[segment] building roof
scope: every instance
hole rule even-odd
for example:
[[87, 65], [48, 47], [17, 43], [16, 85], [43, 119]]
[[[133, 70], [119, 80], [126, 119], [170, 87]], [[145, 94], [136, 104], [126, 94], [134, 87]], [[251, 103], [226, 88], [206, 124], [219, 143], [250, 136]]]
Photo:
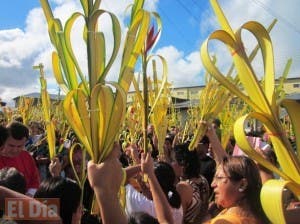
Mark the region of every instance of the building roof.
[[[35, 93], [31, 93], [20, 96], [18, 96], [12, 99], [15, 100], [16, 100], [20, 98], [21, 97], [33, 98], [40, 99], [41, 97], [41, 93], [37, 92], [33, 92]], [[64, 95], [50, 94], [49, 95], [50, 99], [53, 100], [64, 99], [65, 96]]]
[[198, 105], [199, 101], [198, 99], [194, 100], [187, 100], [177, 103], [174, 104], [174, 108], [177, 109], [178, 109], [181, 108], [179, 109], [189, 108], [189, 107]]

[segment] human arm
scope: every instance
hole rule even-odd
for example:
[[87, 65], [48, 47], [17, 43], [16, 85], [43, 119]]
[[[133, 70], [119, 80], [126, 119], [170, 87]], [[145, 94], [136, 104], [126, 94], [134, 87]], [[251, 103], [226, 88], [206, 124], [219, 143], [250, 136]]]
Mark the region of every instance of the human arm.
[[141, 172], [141, 166], [139, 165], [133, 165], [135, 166], [130, 166], [125, 168], [126, 174], [126, 182], [124, 183], [128, 183], [130, 181], [128, 180], [134, 177], [140, 172]]
[[121, 207], [120, 202], [118, 197], [118, 193], [120, 188], [123, 176], [122, 166], [118, 159], [118, 149], [114, 149], [105, 161], [99, 164], [95, 164], [94, 162], [90, 161], [88, 163], [88, 177], [90, 184], [93, 189], [95, 193], [98, 205], [99, 205], [101, 218], [103, 224], [112, 224], [110, 223], [127, 224], [127, 219]]
[[135, 165], [140, 164], [139, 152], [139, 148], [137, 144], [133, 143], [130, 143], [124, 142], [122, 148], [123, 146], [125, 157], [127, 157], [127, 158], [129, 165]]
[[180, 134], [181, 136], [179, 129], [177, 128], [175, 128], [175, 130], [173, 134], [174, 134], [174, 137], [172, 143], [172, 148], [175, 148], [176, 145], [180, 143], [180, 138], [181, 140]]
[[134, 162], [134, 164], [139, 164], [137, 165], [130, 166], [125, 168], [126, 174], [126, 184], [131, 183], [129, 184], [136, 183], [134, 182], [130, 182], [131, 177], [132, 178], [135, 178], [135, 181], [137, 182], [138, 186], [134, 185], [138, 191], [142, 192], [148, 199], [152, 200], [151, 192], [150, 191], [148, 185], [147, 187], [147, 183], [144, 182], [143, 179], [141, 172], [141, 164], [140, 166], [141, 161], [139, 157], [139, 152], [138, 147], [136, 144], [132, 144], [128, 146], [131, 156]]
[[126, 178], [129, 179], [135, 176], [136, 175], [140, 172], [141, 172], [141, 166], [139, 165], [135, 165], [133, 166], [129, 166], [125, 168], [126, 174]]
[[153, 160], [150, 153], [144, 154], [143, 152], [141, 159], [141, 164], [142, 172], [148, 176], [148, 180], [151, 192], [156, 214], [158, 219], [159, 223], [174, 223], [174, 222], [170, 206], [166, 196], [161, 188], [159, 183], [154, 173]]
[[179, 181], [176, 186], [176, 190], [177, 190], [180, 196], [181, 200], [181, 202], [183, 210], [183, 214], [185, 214], [187, 207], [191, 204], [193, 197], [193, 189], [191, 185], [184, 181]]
[[153, 144], [156, 150], [157, 149], [158, 151], [158, 138], [156, 133], [154, 133], [152, 137]]
[[52, 177], [55, 177], [60, 176], [61, 171], [62, 167], [62, 163], [60, 161], [58, 157], [56, 157], [52, 159], [49, 165], [49, 171]]
[[138, 145], [136, 144], [132, 144], [128, 147], [130, 147], [130, 154], [132, 159], [135, 165], [136, 164], [140, 164], [141, 160], [140, 162], [139, 153]]
[[[275, 166], [277, 166], [277, 159], [275, 153], [270, 149], [262, 150], [262, 149], [258, 147], [254, 149], [266, 160], [270, 162]], [[256, 162], [262, 182], [263, 183], [264, 183], [269, 180], [275, 178], [273, 172], [262, 165]]]
[[216, 133], [214, 128], [213, 128], [211, 124], [204, 121], [202, 121], [202, 124], [206, 126], [206, 134], [209, 139], [214, 156], [214, 158], [217, 164], [219, 164], [223, 161], [224, 157], [228, 157], [229, 156], [225, 150], [224, 150]]

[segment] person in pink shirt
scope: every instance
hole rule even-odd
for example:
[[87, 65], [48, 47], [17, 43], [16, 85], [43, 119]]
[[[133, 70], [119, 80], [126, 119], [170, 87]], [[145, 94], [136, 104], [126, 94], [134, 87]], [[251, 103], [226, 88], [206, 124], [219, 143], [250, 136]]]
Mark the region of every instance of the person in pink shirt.
[[24, 175], [26, 182], [26, 194], [32, 196], [35, 192], [38, 187], [40, 182], [39, 173], [35, 162], [31, 155], [25, 150], [25, 144], [29, 136], [29, 131], [27, 127], [23, 124], [19, 122], [14, 121], [7, 126], [6, 129], [1, 130], [1, 134], [2, 138], [0, 148], [0, 169], [7, 167], [15, 167], [18, 171]]

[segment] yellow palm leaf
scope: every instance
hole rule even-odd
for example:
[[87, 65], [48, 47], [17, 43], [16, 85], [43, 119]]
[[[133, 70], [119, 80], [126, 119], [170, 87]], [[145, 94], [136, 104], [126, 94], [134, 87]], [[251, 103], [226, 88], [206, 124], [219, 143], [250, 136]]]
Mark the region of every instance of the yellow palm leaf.
[[[279, 119], [279, 106], [276, 101], [276, 94], [274, 90], [274, 63], [272, 45], [270, 37], [267, 30], [260, 24], [254, 21], [248, 22], [243, 25], [234, 33], [229, 24], [216, 0], [211, 0], [211, 3], [223, 30], [214, 31], [201, 47], [201, 55], [202, 61], [208, 72], [224, 86], [250, 106], [254, 112], [248, 114], [238, 119], [234, 126], [234, 132], [237, 143], [249, 156], [256, 160], [262, 165], [281, 176], [285, 180], [292, 183], [286, 186], [294, 191], [296, 185], [299, 189], [300, 177], [300, 163], [289, 142]], [[249, 144], [244, 133], [244, 123], [249, 118], [253, 118], [260, 121], [263, 124], [270, 136], [271, 141], [282, 170], [278, 169], [268, 162], [263, 159]], [[208, 50], [208, 44], [210, 40], [218, 40], [227, 46], [232, 55], [234, 64], [240, 81], [245, 92], [243, 92], [223, 75], [215, 65], [209, 55]], [[262, 54], [264, 69], [264, 85], [261, 87], [252, 67], [251, 62], [245, 51], [243, 42], [241, 36], [242, 29], [249, 31], [257, 40], [261, 50]], [[263, 207], [268, 217], [273, 220], [271, 217], [278, 217], [277, 221], [279, 220], [284, 221], [283, 209], [279, 199], [282, 194], [277, 193], [282, 189], [283, 184], [279, 182], [278, 188], [276, 186], [277, 182], [273, 184], [275, 188], [279, 189], [276, 193], [276, 203], [272, 204], [266, 201], [274, 198], [263, 189], [261, 196]], [[281, 104], [286, 107], [293, 122], [299, 122], [299, 118], [295, 115], [299, 109], [299, 105], [292, 101], [285, 101]], [[299, 191], [294, 192], [299, 198]], [[299, 135], [299, 129], [296, 130]], [[266, 187], [272, 186], [267, 184]]]

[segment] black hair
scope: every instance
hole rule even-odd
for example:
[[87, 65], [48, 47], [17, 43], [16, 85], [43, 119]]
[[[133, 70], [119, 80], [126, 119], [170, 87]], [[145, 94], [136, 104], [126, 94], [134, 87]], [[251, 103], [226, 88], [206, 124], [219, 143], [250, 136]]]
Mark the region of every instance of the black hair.
[[190, 179], [191, 178], [195, 178], [199, 177], [200, 173], [200, 163], [198, 158], [197, 153], [195, 150], [191, 151], [188, 149], [189, 145], [190, 144], [185, 143], [183, 144], [179, 144], [175, 145], [174, 152], [175, 150], [175, 158], [178, 164], [184, 167], [183, 171], [184, 173], [184, 178]]
[[221, 126], [221, 122], [220, 119], [216, 118], [213, 120], [213, 123], [217, 125], [217, 127], [220, 127]]
[[3, 186], [8, 188], [14, 191], [24, 194], [26, 193], [26, 182], [25, 178], [22, 173], [19, 172], [16, 168], [12, 167], [7, 167], [0, 169], [0, 186]]
[[8, 132], [7, 128], [0, 125], [0, 147], [3, 146], [8, 137]]
[[18, 122], [23, 123], [23, 117], [20, 115], [15, 115], [14, 117], [13, 115], [13, 120]]
[[24, 138], [28, 139], [29, 137], [29, 130], [25, 124], [15, 121], [14, 121], [10, 123], [7, 128], [8, 132], [8, 136], [10, 136], [15, 139], [20, 140], [22, 140]]
[[169, 141], [171, 144], [173, 142], [174, 136], [170, 134], [168, 134], [167, 136], [166, 134], [165, 141]]
[[39, 187], [34, 196], [34, 198], [60, 198], [60, 216], [62, 219], [64, 224], [72, 224], [72, 214], [76, 212], [80, 204], [81, 190], [78, 184], [70, 179], [61, 177], [52, 177], [48, 178], [41, 182]]
[[44, 132], [45, 131], [41, 123], [42, 122], [36, 121], [31, 121], [28, 126], [31, 128], [36, 127], [39, 131]]
[[128, 220], [128, 224], [159, 224], [158, 220], [147, 213], [143, 212], [135, 212], [130, 215]]
[[160, 185], [168, 200], [170, 205], [174, 208], [180, 208], [181, 204], [181, 199], [179, 194], [176, 189], [175, 184], [176, 176], [173, 167], [168, 163], [160, 161], [161, 162], [156, 162], [154, 165], [154, 171]]
[[201, 138], [200, 143], [207, 144], [211, 143], [210, 142], [209, 139], [205, 134], [202, 139]]

